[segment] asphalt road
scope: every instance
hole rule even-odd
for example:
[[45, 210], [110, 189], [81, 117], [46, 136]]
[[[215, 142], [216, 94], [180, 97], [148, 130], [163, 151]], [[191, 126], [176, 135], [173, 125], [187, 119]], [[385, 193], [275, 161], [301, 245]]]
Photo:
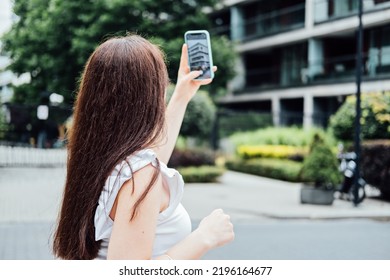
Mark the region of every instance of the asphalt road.
[[[241, 224], [235, 225], [236, 238], [232, 243], [209, 252], [202, 259], [235, 260], [381, 260], [390, 260], [390, 243], [388, 239], [390, 231], [390, 223], [370, 220], [338, 220], [336, 221], [270, 221], [259, 224]], [[53, 224], [48, 222], [35, 222], [25, 223], [0, 223], [0, 259], [7, 260], [53, 259], [51, 252], [51, 235], [53, 231]]]
[[[204, 259], [238, 260], [242, 259], [263, 260], [376, 260], [381, 259], [390, 260], [390, 224], [389, 219], [378, 220], [362, 218], [338, 219], [314, 219], [280, 218], [260, 217], [249, 214], [243, 214], [237, 210], [237, 215], [233, 214], [236, 237], [235, 241], [227, 246], [216, 249], [205, 255]], [[36, 168], [0, 168], [0, 259], [52, 259], [51, 249], [51, 236], [54, 230], [54, 222], [57, 215], [64, 180], [65, 170], [60, 168]], [[234, 199], [235, 203], [234, 207], [242, 208], [255, 201], [251, 202], [250, 198], [258, 187], [254, 186], [246, 191], [246, 197], [239, 196], [234, 190], [236, 183], [231, 186], [227, 185], [207, 186], [206, 189], [199, 185], [191, 186], [188, 190], [188, 194], [193, 195], [192, 200], [188, 195], [185, 200], [185, 204], [194, 220], [194, 228], [204, 214], [200, 210], [212, 207], [212, 202], [221, 203], [228, 199]], [[278, 196], [262, 190], [263, 204]], [[296, 192], [293, 186], [285, 186], [282, 191], [276, 189], [280, 199], [280, 193]], [[335, 204], [329, 211], [351, 211]], [[294, 200], [290, 202], [286, 200], [282, 205], [291, 204], [296, 207]], [[355, 210], [360, 212], [370, 208], [367, 201], [367, 207]], [[275, 205], [268, 211], [277, 211], [279, 205]], [[227, 177], [228, 181], [233, 181], [235, 174], [229, 174], [233, 177]], [[256, 183], [262, 179], [251, 177]], [[275, 182], [270, 182], [272, 188], [276, 188]], [[378, 211], [387, 211], [386, 205]], [[222, 188], [224, 190], [221, 195], [217, 190]], [[314, 211], [314, 208], [304, 209]], [[263, 180], [260, 185], [267, 183]]]
[[388, 239], [390, 235], [390, 223], [367, 220], [333, 220], [331, 221], [285, 221], [269, 222], [262, 224], [240, 224], [235, 226], [236, 239], [233, 243], [210, 252], [205, 257], [205, 259], [232, 259], [243, 260], [247, 259], [256, 260], [377, 260], [381, 259], [390, 260], [390, 243]]

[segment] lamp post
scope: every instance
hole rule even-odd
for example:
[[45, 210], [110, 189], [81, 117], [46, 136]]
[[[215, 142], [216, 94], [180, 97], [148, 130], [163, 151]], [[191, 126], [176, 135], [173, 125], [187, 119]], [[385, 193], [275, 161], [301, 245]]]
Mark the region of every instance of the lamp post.
[[362, 16], [363, 12], [363, 0], [359, 0], [358, 15], [359, 23], [357, 33], [357, 41], [356, 64], [356, 89], [357, 87], [356, 96], [356, 109], [355, 128], [354, 147], [356, 155], [356, 172], [354, 180], [354, 186], [353, 190], [354, 194], [354, 205], [357, 206], [359, 197], [358, 195], [360, 186], [358, 182], [360, 177], [360, 168], [361, 146], [361, 137], [360, 139], [361, 131], [361, 125], [360, 121], [361, 117], [361, 87], [362, 65], [362, 58], [363, 36]]

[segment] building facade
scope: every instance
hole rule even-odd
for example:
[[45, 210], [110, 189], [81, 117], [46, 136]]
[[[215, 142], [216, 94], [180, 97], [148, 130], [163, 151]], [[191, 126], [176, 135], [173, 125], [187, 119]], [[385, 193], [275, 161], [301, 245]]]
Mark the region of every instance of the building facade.
[[209, 55], [207, 46], [199, 42], [196, 43], [188, 49], [188, 51], [190, 59], [189, 63], [191, 66], [204, 71], [210, 68], [209, 58], [208, 60]]
[[[230, 0], [226, 0], [211, 16], [214, 23], [214, 33], [227, 35], [235, 44], [240, 57], [237, 63], [237, 76], [229, 86], [229, 94], [220, 100], [220, 105], [232, 109], [254, 110], [272, 113], [274, 125], [326, 126], [330, 115], [336, 111], [348, 95], [355, 94], [357, 90], [355, 81], [356, 69], [356, 33], [358, 26], [358, 10], [359, 0]], [[363, 72], [362, 93], [390, 91], [390, 0], [363, 0]]]

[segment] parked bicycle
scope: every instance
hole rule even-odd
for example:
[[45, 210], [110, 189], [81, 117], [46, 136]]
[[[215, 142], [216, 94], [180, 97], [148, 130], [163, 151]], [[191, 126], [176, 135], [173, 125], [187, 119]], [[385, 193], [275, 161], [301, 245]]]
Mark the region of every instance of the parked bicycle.
[[[365, 199], [366, 195], [366, 191], [365, 189], [367, 184], [365, 180], [361, 176], [356, 180], [357, 173], [356, 166], [357, 168], [356, 159], [357, 157], [355, 152], [343, 153], [343, 148], [341, 145], [340, 150], [338, 156], [340, 163], [339, 169], [343, 174], [344, 178], [342, 183], [338, 191], [338, 198], [344, 200], [352, 201], [356, 205], [360, 203]], [[358, 186], [355, 186], [356, 181]], [[357, 191], [354, 189], [357, 188]]]

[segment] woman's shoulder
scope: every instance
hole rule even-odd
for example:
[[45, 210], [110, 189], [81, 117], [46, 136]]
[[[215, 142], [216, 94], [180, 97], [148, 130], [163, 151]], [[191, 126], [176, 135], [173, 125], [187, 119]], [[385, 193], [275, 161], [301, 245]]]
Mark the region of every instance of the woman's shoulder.
[[135, 152], [128, 156], [123, 160], [118, 163], [112, 170], [107, 179], [106, 186], [111, 177], [117, 178], [118, 177], [122, 177], [128, 179], [132, 177], [133, 173], [137, 171], [150, 164], [156, 166], [157, 157], [153, 150], [149, 149], [145, 149]]

